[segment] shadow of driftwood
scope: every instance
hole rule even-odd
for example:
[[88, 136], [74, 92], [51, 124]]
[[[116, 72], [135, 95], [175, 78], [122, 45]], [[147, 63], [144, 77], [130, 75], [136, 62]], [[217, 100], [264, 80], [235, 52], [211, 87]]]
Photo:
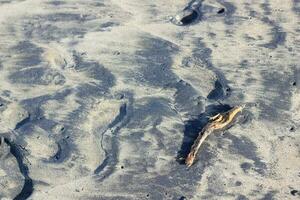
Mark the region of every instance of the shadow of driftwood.
[[226, 105], [210, 105], [205, 108], [205, 112], [200, 114], [196, 118], [189, 120], [185, 123], [184, 134], [184, 136], [180, 150], [178, 152], [177, 156], [177, 160], [180, 164], [184, 164], [184, 160], [187, 156], [190, 151], [191, 147], [192, 146], [194, 141], [197, 137], [202, 128], [208, 123], [209, 117], [216, 115], [216, 114], [221, 112], [225, 112], [231, 109], [232, 107], [228, 105], [224, 104]]

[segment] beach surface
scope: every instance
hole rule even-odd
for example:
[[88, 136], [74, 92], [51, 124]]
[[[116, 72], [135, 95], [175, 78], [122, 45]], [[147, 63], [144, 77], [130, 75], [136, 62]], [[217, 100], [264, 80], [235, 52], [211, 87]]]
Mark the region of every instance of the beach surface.
[[[0, 0], [0, 200], [14, 199], [19, 200], [124, 200], [185, 200], [251, 200], [255, 199], [270, 200], [300, 199], [300, 0], [253, 0], [249, 1], [231, 0], [150, 0]], [[238, 105], [246, 105], [244, 110], [230, 129], [211, 134], [201, 147], [194, 164], [188, 168], [183, 162], [200, 130], [207, 124], [209, 118]]]

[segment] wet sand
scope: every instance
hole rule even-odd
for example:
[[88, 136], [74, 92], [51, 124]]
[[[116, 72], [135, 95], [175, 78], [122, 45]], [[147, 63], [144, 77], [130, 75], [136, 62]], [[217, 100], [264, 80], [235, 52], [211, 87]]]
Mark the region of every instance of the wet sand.
[[[141, 1], [137, 0], [112, 0], [108, 1], [84, 0], [0, 0], [0, 9], [0, 200], [15, 199], [117, 200], [164, 199], [232, 199], [236, 200], [257, 199], [296, 199], [300, 196], [300, 1], [286, 1], [272, 0], [247, 2], [235, 0], [176, 1], [166, 0]], [[228, 130], [210, 135], [201, 147], [193, 167], [187, 168], [181, 160], [186, 157], [195, 138], [211, 116], [242, 104], [246, 107], [236, 124]]]

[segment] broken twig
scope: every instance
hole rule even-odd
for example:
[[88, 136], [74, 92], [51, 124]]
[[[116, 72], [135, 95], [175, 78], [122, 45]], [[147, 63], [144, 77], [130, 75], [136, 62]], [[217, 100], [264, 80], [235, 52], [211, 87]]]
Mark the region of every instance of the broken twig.
[[191, 148], [191, 150], [187, 157], [185, 161], [186, 165], [189, 167], [193, 164], [197, 153], [201, 145], [204, 141], [213, 131], [218, 130], [223, 130], [229, 126], [233, 121], [237, 115], [237, 114], [241, 112], [245, 106], [235, 106], [235, 107], [226, 112], [222, 113], [219, 113], [209, 119], [209, 123], [202, 129]]

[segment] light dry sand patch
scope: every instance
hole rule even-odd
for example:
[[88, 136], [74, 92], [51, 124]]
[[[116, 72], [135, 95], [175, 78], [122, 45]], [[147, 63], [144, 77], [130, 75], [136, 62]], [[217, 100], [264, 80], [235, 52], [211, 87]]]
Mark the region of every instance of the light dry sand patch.
[[[222, 198], [226, 199], [241, 198], [245, 198], [246, 194], [255, 199], [264, 198], [266, 194], [270, 194], [276, 195], [276, 198], [283, 199], [289, 199], [290, 195], [289, 192], [283, 189], [287, 185], [291, 185], [291, 187], [296, 187], [297, 181], [296, 175], [298, 167], [292, 164], [299, 162], [296, 154], [292, 153], [295, 149], [289, 149], [289, 155], [293, 156], [292, 160], [284, 156], [280, 158], [285, 160], [285, 167], [279, 167], [278, 165], [277, 145], [283, 142], [278, 141], [276, 136], [267, 136], [267, 133], [274, 132], [278, 132], [271, 127], [267, 127], [263, 122], [246, 127], [235, 127], [231, 129], [230, 133], [237, 137], [245, 137], [241, 130], [252, 135], [251, 140], [256, 144], [260, 141], [259, 145], [256, 150], [259, 157], [263, 158], [262, 162], [268, 165], [263, 172], [255, 170], [255, 161], [235, 153], [231, 151], [232, 140], [230, 138], [231, 136], [226, 137], [226, 133], [224, 134], [225, 138], [221, 142], [224, 144], [222, 148], [218, 150], [217, 158], [218, 162], [210, 168], [204, 173], [203, 178], [199, 183], [199, 188], [196, 195], [193, 199], [217, 199]], [[210, 144], [210, 148], [216, 148], [221, 141], [208, 141]], [[287, 169], [289, 171], [290, 178], [285, 178]], [[285, 154], [288, 152], [281, 149], [278, 153]], [[251, 149], [245, 149], [245, 155], [251, 152]], [[243, 164], [235, 162], [238, 158]], [[290, 144], [285, 143], [284, 146], [289, 146]], [[218, 140], [221, 136], [215, 136]]]
[[21, 190], [24, 183], [24, 179], [18, 167], [18, 164], [16, 158], [10, 153], [10, 149], [9, 145], [6, 144], [3, 137], [0, 137], [0, 156], [1, 160], [0, 167], [1, 165], [0, 175], [1, 179], [0, 180], [0, 187], [1, 191], [0, 196], [1, 199], [7, 197], [14, 197], [18, 195], [18, 194]]
[[1, 132], [8, 132], [16, 128], [17, 128], [17, 126], [25, 120], [29, 118], [29, 114], [22, 106], [17, 103], [13, 102], [14, 103], [9, 104], [7, 108], [3, 111], [1, 115], [0, 122]]

